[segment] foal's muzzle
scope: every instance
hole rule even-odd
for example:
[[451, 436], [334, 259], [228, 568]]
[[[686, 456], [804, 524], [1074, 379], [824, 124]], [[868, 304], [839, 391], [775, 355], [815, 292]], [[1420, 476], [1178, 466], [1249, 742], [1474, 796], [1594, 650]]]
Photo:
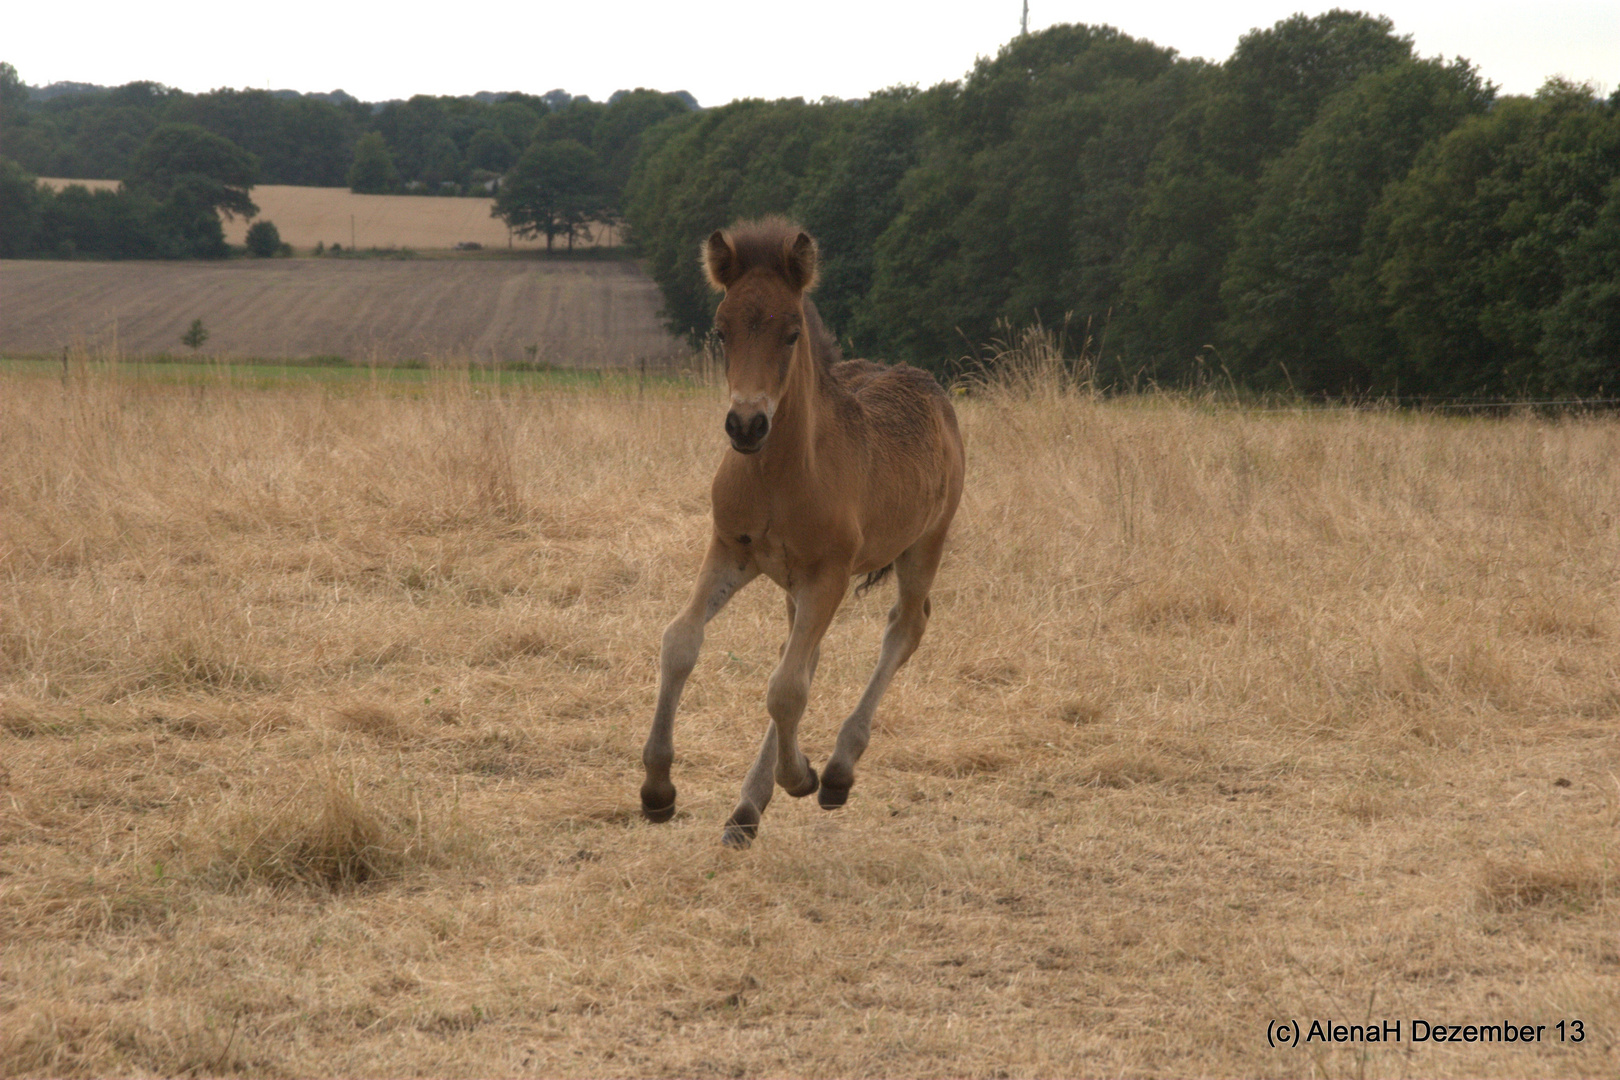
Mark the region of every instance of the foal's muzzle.
[[763, 412], [755, 412], [746, 419], [734, 409], [726, 413], [725, 430], [734, 449], [741, 453], [750, 454], [757, 452], [760, 448], [769, 431], [771, 419]]

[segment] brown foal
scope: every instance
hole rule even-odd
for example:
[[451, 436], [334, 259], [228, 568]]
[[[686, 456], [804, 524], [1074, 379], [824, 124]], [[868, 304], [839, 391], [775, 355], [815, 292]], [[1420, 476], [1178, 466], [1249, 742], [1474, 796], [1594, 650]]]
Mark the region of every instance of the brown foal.
[[[657, 708], [644, 752], [643, 814], [653, 822], [667, 821], [674, 814], [676, 791], [670, 779], [674, 718], [683, 688], [699, 654], [705, 626], [744, 585], [763, 573], [786, 591], [790, 632], [765, 699], [771, 722], [722, 837], [729, 846], [748, 845], [778, 783], [795, 798], [818, 792], [822, 808], [843, 806], [854, 779], [854, 766], [868, 744], [873, 713], [895, 673], [917, 648], [930, 614], [929, 594], [964, 484], [964, 451], [953, 408], [938, 384], [922, 370], [843, 359], [807, 295], [816, 281], [818, 252], [813, 238], [795, 226], [774, 218], [713, 232], [703, 249], [709, 281], [724, 294], [714, 321], [724, 351], [731, 404], [724, 425], [730, 444], [712, 485], [714, 531], [690, 601], [664, 632]], [[798, 731], [824, 635], [855, 574], [871, 586], [892, 568], [899, 584], [878, 662], [862, 697], [844, 723], [820, 778], [799, 748]]]

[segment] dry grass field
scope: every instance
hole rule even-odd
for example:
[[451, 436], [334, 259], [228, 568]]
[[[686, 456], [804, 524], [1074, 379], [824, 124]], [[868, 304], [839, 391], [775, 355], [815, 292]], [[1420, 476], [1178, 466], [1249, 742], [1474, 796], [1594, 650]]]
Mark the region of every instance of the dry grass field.
[[88, 342], [114, 347], [125, 357], [186, 353], [179, 340], [194, 318], [202, 318], [210, 334], [203, 352], [215, 357], [289, 359], [335, 354], [353, 363], [393, 362], [450, 357], [475, 360], [562, 362], [582, 366], [625, 366], [643, 359], [667, 360], [681, 351], [657, 318], [660, 300], [656, 285], [629, 260], [465, 259], [275, 259], [189, 262], [0, 261], [0, 354], [53, 354]]
[[[313, 249], [317, 244], [384, 248], [449, 249], [460, 243], [475, 242], [486, 248], [528, 250], [545, 249], [545, 238], [527, 240], [510, 236], [503, 222], [489, 215], [493, 199], [395, 195], [360, 195], [343, 188], [259, 185], [250, 194], [260, 211], [256, 219], [274, 222], [283, 241], [300, 250]], [[95, 188], [117, 188], [118, 181], [41, 178], [41, 182], [57, 189], [73, 184]], [[238, 219], [224, 223], [228, 242], [242, 246], [249, 222]], [[601, 229], [588, 246], [617, 240], [612, 230]]]
[[[751, 850], [722, 850], [719, 832], [763, 726], [765, 685], [786, 620], [772, 585], [756, 582], [713, 625], [676, 731], [682, 813], [666, 827], [638, 821], [639, 751], [654, 699], [659, 632], [684, 599], [707, 536], [707, 480], [723, 446], [720, 393], [483, 395], [450, 373], [415, 394], [150, 386], [86, 366], [68, 378], [10, 377], [0, 390], [0, 1075], [1614, 1076], [1620, 1073], [1620, 616], [1620, 425], [1610, 418], [1476, 420], [1359, 412], [1262, 413], [1167, 397], [1108, 402], [1048, 388], [961, 397], [969, 486], [937, 588], [930, 633], [885, 700], [849, 806], [835, 814], [779, 795]], [[804, 731], [818, 765], [874, 661], [891, 586], [847, 605], [829, 634]], [[1268, 1023], [1401, 1023], [1401, 1042], [1268, 1046]], [[1413, 1041], [1413, 1023], [1544, 1025], [1533, 1044]]]

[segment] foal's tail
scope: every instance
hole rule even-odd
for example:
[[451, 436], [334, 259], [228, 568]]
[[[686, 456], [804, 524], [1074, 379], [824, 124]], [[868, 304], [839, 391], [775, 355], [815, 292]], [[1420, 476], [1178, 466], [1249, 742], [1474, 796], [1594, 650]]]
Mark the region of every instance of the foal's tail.
[[887, 577], [893, 571], [893, 562], [879, 569], [867, 574], [855, 590], [855, 594], [858, 598], [863, 596]]

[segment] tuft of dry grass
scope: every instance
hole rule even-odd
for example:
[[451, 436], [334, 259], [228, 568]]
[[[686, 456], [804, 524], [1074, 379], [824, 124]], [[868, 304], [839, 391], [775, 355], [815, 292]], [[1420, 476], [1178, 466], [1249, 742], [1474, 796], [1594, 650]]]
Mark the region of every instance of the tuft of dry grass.
[[1620, 893], [1620, 851], [1612, 845], [1605, 850], [1572, 849], [1531, 859], [1489, 858], [1481, 869], [1479, 896], [1488, 907], [1501, 911], [1538, 907], [1578, 911], [1602, 906]]
[[364, 734], [380, 740], [396, 742], [411, 737], [411, 730], [394, 711], [385, 706], [372, 703], [356, 703], [336, 710], [333, 725], [337, 730]]
[[[663, 626], [685, 599], [708, 532], [707, 483], [723, 447], [717, 390], [662, 387], [644, 394], [480, 389], [445, 369], [415, 388], [161, 387], [81, 364], [64, 378], [4, 377], [0, 396], [0, 1074], [1093, 1075], [1593, 1076], [1620, 1073], [1620, 1004], [1614, 995], [1620, 688], [1614, 648], [1620, 584], [1620, 423], [1605, 417], [1463, 419], [1380, 412], [1264, 412], [1171, 396], [1100, 400], [1072, 356], [1032, 338], [1018, 378], [974, 381], [956, 398], [969, 452], [969, 485], [935, 592], [929, 633], [884, 700], [848, 806], [834, 814], [781, 795], [748, 852], [722, 850], [718, 832], [765, 726], [764, 691], [786, 623], [775, 588], [756, 583], [712, 623], [676, 728], [680, 813], [665, 827], [640, 823], [636, 791]], [[1584, 1023], [1583, 1043], [1268, 1047], [1270, 1020], [1367, 1017], [1457, 1022]], [[826, 640], [802, 738], [818, 765], [876, 661], [888, 598], [848, 599]]]
[[322, 783], [298, 789], [270, 806], [249, 804], [228, 815], [214, 827], [218, 851], [207, 870], [232, 887], [250, 884], [310, 886], [325, 889], [342, 889], [399, 876], [408, 867], [432, 863], [457, 847], [456, 837], [433, 830], [417, 805], [414, 812], [383, 813], [357, 792], [353, 782], [330, 774]]

